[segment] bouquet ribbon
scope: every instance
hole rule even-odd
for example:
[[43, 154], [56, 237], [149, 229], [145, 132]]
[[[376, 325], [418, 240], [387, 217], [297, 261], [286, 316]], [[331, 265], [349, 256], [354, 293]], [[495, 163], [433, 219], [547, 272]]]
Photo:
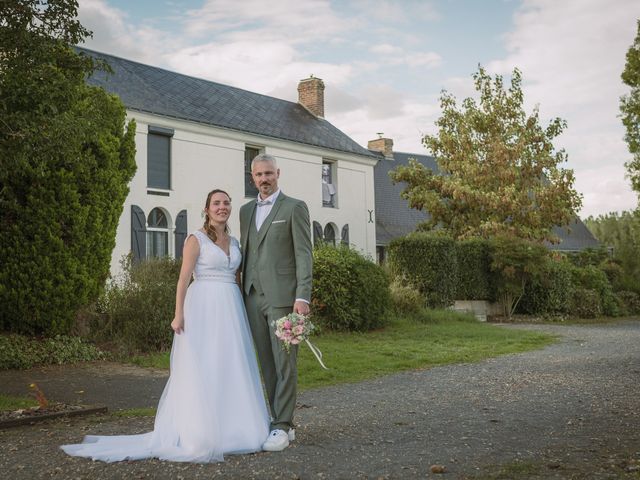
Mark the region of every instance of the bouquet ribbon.
[[305, 339], [305, 341], [316, 358], [323, 369], [327, 370], [329, 369], [323, 364], [322, 357], [323, 356], [322, 352], [307, 339]]

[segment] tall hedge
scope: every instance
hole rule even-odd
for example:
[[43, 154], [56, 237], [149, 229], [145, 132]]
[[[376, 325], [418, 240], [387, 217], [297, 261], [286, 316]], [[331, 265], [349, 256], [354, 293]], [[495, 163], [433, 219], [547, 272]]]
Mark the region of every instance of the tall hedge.
[[416, 232], [407, 236], [393, 240], [388, 247], [389, 254], [388, 258], [391, 271], [404, 282], [416, 288], [425, 296], [427, 305], [433, 307], [441, 307], [451, 305], [455, 299], [457, 274], [456, 251], [454, 241], [447, 237], [425, 232]]
[[388, 275], [381, 267], [347, 246], [334, 247], [327, 245], [320, 245], [313, 249], [313, 276], [312, 309], [313, 315], [320, 325], [334, 330], [365, 331], [383, 326], [388, 312], [391, 306], [391, 300]]
[[456, 242], [456, 257], [457, 269], [456, 292], [456, 299], [461, 300], [485, 300], [492, 301], [496, 299], [495, 283], [494, 276], [491, 271], [491, 251], [490, 244], [487, 240], [475, 238]]
[[518, 307], [518, 312], [536, 315], [562, 315], [571, 313], [573, 294], [575, 288], [572, 276], [573, 267], [566, 259], [556, 259], [546, 258], [540, 272], [536, 273], [526, 285], [523, 297]]
[[107, 276], [118, 222], [128, 190], [128, 184], [135, 171], [134, 125], [131, 121], [125, 130], [125, 108], [118, 99], [99, 89], [87, 86], [84, 79], [97, 67], [91, 59], [77, 54], [70, 46], [81, 42], [88, 33], [75, 20], [77, 3], [67, 1], [65, 7], [31, 1], [10, 3], [2, 7], [3, 24], [0, 36], [0, 209], [0, 329], [25, 333], [66, 333], [77, 309], [98, 296]]

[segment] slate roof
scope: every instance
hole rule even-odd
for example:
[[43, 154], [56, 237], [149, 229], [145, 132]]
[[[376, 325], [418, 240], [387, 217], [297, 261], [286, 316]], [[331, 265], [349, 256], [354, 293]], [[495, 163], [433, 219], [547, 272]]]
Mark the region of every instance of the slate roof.
[[[397, 152], [393, 152], [393, 159], [385, 159], [381, 153], [375, 152], [380, 159], [374, 170], [376, 218], [376, 243], [380, 246], [385, 246], [393, 239], [413, 232], [418, 224], [429, 219], [428, 213], [409, 208], [408, 202], [399, 196], [405, 185], [404, 183], [393, 185], [388, 175], [389, 171], [400, 165], [407, 165], [412, 157], [431, 170], [437, 170], [437, 164], [433, 156]], [[559, 237], [561, 241], [557, 244], [547, 244], [548, 248], [559, 251], [578, 251], [588, 248], [597, 248], [600, 244], [577, 215], [568, 227], [553, 227], [553, 233]]]
[[437, 166], [434, 157], [406, 153], [394, 152], [393, 159], [387, 159], [382, 154], [378, 153], [380, 159], [374, 169], [374, 176], [376, 217], [376, 245], [386, 245], [392, 240], [410, 233], [415, 230], [416, 225], [427, 220], [429, 216], [425, 212], [410, 208], [407, 201], [399, 196], [406, 184], [402, 183], [393, 185], [389, 177], [389, 172], [399, 165], [407, 165], [410, 158], [414, 158], [431, 170], [436, 170]]
[[113, 70], [112, 75], [99, 70], [87, 80], [89, 84], [102, 87], [107, 91], [118, 95], [129, 110], [140, 111], [288, 141], [369, 157], [376, 156], [358, 144], [348, 136], [324, 119], [314, 116], [300, 104], [181, 74], [110, 55], [77, 47], [79, 52], [107, 62]]

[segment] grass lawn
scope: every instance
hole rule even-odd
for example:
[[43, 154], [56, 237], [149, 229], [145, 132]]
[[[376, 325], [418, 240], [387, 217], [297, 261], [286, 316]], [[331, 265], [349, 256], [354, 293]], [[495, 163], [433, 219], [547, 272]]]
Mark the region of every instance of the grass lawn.
[[32, 407], [38, 406], [38, 402], [34, 399], [27, 397], [18, 397], [0, 394], [0, 411], [10, 411]]
[[[400, 371], [425, 368], [438, 365], [473, 362], [500, 355], [537, 349], [552, 343], [556, 337], [542, 333], [507, 329], [498, 326], [476, 321], [473, 317], [452, 312], [435, 310], [422, 312], [417, 318], [394, 318], [385, 329], [364, 333], [342, 333], [328, 332], [315, 337], [311, 340], [323, 353], [323, 360], [329, 370], [322, 370], [306, 344], [300, 347], [298, 365], [299, 374], [298, 385], [300, 391], [316, 387], [355, 382]], [[131, 362], [144, 367], [169, 368], [169, 352], [131, 358]]]

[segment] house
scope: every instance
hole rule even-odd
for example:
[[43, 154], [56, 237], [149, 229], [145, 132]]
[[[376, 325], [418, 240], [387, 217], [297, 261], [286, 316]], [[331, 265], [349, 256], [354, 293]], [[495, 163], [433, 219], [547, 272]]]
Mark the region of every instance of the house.
[[[404, 188], [404, 183], [393, 184], [389, 177], [389, 172], [400, 165], [408, 165], [410, 159], [415, 159], [429, 169], [435, 171], [437, 167], [435, 158], [424, 154], [393, 152], [393, 140], [385, 137], [368, 142], [368, 149], [379, 156], [380, 160], [374, 168], [376, 220], [376, 255], [379, 262], [384, 262], [386, 248], [390, 241], [414, 231], [418, 224], [430, 219], [427, 213], [410, 208], [407, 201], [399, 196]], [[548, 248], [552, 250], [566, 252], [574, 252], [589, 248], [596, 248], [600, 245], [577, 215], [570, 225], [562, 227], [557, 226], [553, 228], [553, 232], [561, 241], [556, 244], [547, 244]]]
[[186, 235], [202, 225], [202, 212], [207, 193], [214, 188], [222, 188], [232, 196], [234, 212], [230, 218], [231, 235], [239, 235], [238, 210], [242, 204], [256, 198], [257, 192], [250, 175], [250, 160], [259, 153], [268, 153], [277, 157], [281, 171], [280, 186], [285, 194], [305, 200], [309, 208], [314, 240], [348, 243], [371, 256], [375, 255], [376, 231], [374, 220], [374, 167], [380, 156], [359, 145], [324, 118], [324, 85], [321, 79], [311, 77], [298, 84], [299, 102], [291, 102], [85, 49], [78, 49], [82, 53], [109, 63], [113, 73], [97, 72], [88, 79], [89, 83], [119, 96], [126, 107], [127, 116], [136, 120], [136, 160], [138, 168], [132, 181], [118, 228], [111, 266], [113, 274], [118, 271], [121, 258], [131, 252], [135, 259], [167, 255], [180, 257]]

